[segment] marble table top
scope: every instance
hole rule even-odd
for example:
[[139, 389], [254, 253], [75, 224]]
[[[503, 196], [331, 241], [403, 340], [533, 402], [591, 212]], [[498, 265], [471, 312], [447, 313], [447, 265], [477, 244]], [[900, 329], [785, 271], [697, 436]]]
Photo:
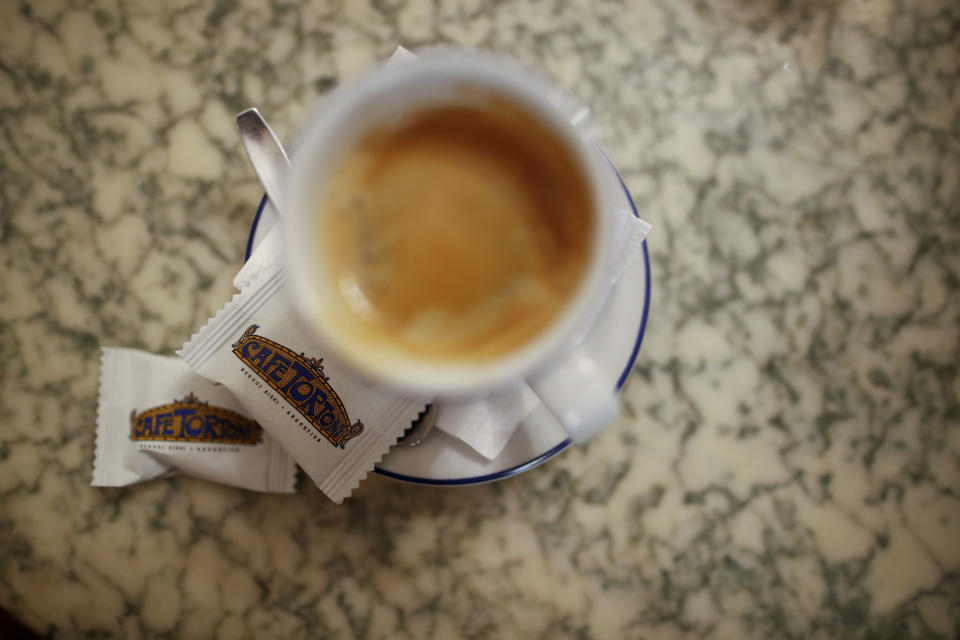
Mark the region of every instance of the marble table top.
[[[315, 3], [115, 2], [3, 2], [0, 19], [0, 606], [43, 635], [125, 637], [616, 638], [957, 638], [960, 627], [960, 5], [950, 0], [684, 1], [433, 3], [425, 0]], [[228, 298], [260, 192], [234, 135], [233, 114], [255, 104], [288, 136], [312, 102], [343, 78], [390, 54], [397, 44], [483, 47], [533, 64], [591, 104], [611, 155], [649, 222], [654, 296], [648, 334], [623, 396], [624, 415], [599, 438], [517, 478], [467, 489], [424, 488], [372, 476], [339, 508], [303, 480], [296, 496], [265, 496], [181, 477], [115, 490], [90, 488], [100, 344], [170, 353]]]

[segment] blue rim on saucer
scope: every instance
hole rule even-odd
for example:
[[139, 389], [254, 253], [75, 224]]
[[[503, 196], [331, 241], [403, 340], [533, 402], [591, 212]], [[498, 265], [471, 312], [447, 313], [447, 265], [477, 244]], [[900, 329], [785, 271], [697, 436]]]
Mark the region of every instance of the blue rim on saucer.
[[[467, 478], [445, 479], [422, 478], [388, 471], [377, 466], [373, 471], [383, 476], [406, 482], [424, 485], [451, 486], [458, 486], [487, 483], [525, 472], [543, 463], [567, 448], [571, 443], [570, 439], [565, 439], [555, 446], [525, 462], [494, 473]], [[618, 392], [625, 383], [632, 369], [638, 355], [645, 333], [650, 305], [651, 289], [650, 263], [646, 240], [642, 245], [645, 268], [645, 293], [642, 314], [637, 336], [629, 359], [617, 382], [616, 388]], [[253, 249], [256, 231], [267, 202], [267, 196], [263, 195], [250, 230], [244, 256], [245, 261], [249, 259]], [[601, 151], [623, 190], [635, 218], [640, 216], [628, 189], [620, 174], [602, 151]]]

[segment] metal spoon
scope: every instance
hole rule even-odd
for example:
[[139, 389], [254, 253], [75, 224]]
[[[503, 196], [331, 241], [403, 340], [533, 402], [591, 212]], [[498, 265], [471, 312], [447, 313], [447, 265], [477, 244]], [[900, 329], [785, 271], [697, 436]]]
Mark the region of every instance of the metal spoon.
[[[236, 120], [239, 136], [253, 168], [274, 207], [282, 216], [285, 211], [282, 188], [290, 167], [290, 161], [279, 139], [256, 108], [250, 108], [238, 114]], [[437, 412], [434, 404], [430, 404], [399, 441], [400, 445], [415, 446], [421, 443], [432, 430], [436, 423]]]
[[241, 141], [257, 176], [278, 213], [282, 215], [285, 210], [282, 189], [290, 164], [289, 158], [276, 135], [256, 108], [250, 108], [236, 115], [236, 123]]

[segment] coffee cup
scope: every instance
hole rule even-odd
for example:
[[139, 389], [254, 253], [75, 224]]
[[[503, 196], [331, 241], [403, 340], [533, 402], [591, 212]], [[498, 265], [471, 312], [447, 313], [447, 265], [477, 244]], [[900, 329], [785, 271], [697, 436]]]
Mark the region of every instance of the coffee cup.
[[292, 303], [299, 317], [338, 360], [361, 375], [393, 389], [441, 398], [473, 399], [526, 381], [577, 443], [603, 428], [618, 412], [614, 385], [589, 353], [575, 343], [606, 292], [613, 244], [612, 205], [607, 199], [603, 162], [549, 98], [557, 92], [548, 82], [514, 64], [483, 55], [446, 53], [375, 71], [336, 90], [306, 122], [285, 188], [284, 236]]

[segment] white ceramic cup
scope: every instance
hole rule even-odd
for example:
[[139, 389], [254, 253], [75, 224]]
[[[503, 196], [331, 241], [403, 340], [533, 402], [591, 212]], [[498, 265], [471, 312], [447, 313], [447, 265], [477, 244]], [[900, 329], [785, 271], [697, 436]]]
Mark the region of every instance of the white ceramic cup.
[[[607, 197], [603, 162], [549, 97], [558, 93], [549, 83], [511, 63], [480, 55], [447, 53], [377, 70], [336, 90], [312, 115], [301, 134], [285, 191], [284, 233], [293, 307], [334, 357], [374, 381], [399, 390], [443, 398], [478, 398], [525, 380], [577, 443], [584, 441], [605, 427], [618, 412], [614, 381], [607, 378], [591, 355], [575, 343], [607, 290], [612, 246], [612, 206]], [[396, 353], [378, 353], [352, 336], [336, 334], [336, 323], [324, 321], [335, 305], [343, 305], [317, 251], [318, 201], [339, 160], [365, 133], [432, 105], [470, 103], [478, 95], [505, 97], [537, 118], [573, 153], [591, 190], [594, 231], [591, 255], [580, 285], [563, 310], [537, 336], [503, 356], [479, 362], [445, 362]]]

